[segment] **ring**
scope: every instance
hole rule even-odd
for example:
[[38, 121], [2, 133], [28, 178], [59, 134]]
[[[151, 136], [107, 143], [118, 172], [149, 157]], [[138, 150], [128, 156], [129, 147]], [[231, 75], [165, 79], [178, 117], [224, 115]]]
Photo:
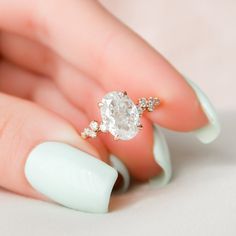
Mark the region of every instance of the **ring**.
[[81, 137], [85, 139], [90, 138], [96, 138], [98, 133], [101, 132], [105, 133], [108, 132], [113, 135], [115, 140], [129, 140], [135, 137], [140, 129], [143, 127], [140, 121], [142, 116], [145, 111], [151, 112], [160, 105], [160, 100], [158, 97], [140, 98], [136, 104], [128, 97], [127, 92], [115, 91], [106, 94], [98, 104], [100, 110], [102, 121], [99, 123], [98, 121], [94, 120], [90, 122], [89, 127], [85, 128], [81, 133]]

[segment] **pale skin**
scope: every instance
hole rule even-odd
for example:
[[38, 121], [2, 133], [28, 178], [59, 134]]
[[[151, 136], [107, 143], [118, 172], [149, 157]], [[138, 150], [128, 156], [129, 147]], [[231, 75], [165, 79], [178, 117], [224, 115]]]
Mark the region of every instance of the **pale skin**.
[[[145, 181], [152, 177], [161, 173], [161, 169], [154, 160], [152, 151], [153, 147], [153, 132], [152, 127], [154, 123], [169, 129], [179, 131], [192, 131], [209, 123], [194, 92], [182, 77], [180, 73], [147, 43], [104, 9], [97, 1], [87, 0], [51, 0], [47, 1], [39, 0], [2, 0], [0, 6], [0, 121], [0, 186], [14, 192], [34, 198], [44, 198], [29, 185], [24, 175], [24, 164], [31, 149], [40, 142], [51, 140], [66, 142], [90, 153], [109, 164], [109, 154], [113, 153], [125, 163], [134, 179]], [[158, 96], [161, 100], [161, 104], [155, 112], [145, 114], [142, 120], [143, 128], [133, 140], [127, 142], [121, 141], [114, 141], [111, 136], [102, 134], [95, 140], [84, 141], [78, 134], [93, 119], [100, 120], [99, 110], [97, 104], [106, 93], [114, 90], [127, 91], [129, 96], [135, 101], [144, 96]]]

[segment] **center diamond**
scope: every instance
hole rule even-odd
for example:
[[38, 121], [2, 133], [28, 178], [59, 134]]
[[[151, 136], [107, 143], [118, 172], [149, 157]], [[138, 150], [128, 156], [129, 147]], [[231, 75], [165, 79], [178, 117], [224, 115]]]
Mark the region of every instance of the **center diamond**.
[[137, 134], [139, 129], [138, 126], [140, 123], [140, 116], [138, 110], [136, 106], [133, 102], [125, 93], [121, 92], [114, 91], [107, 94], [102, 99], [100, 108], [102, 120], [102, 125], [104, 130], [108, 130], [115, 138], [123, 140], [128, 140], [133, 138]]

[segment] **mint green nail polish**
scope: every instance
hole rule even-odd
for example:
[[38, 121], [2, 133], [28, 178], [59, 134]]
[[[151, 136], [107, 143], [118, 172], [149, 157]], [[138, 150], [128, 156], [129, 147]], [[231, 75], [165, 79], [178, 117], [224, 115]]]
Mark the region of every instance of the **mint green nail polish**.
[[110, 156], [111, 166], [115, 169], [116, 169], [118, 173], [122, 176], [123, 180], [123, 184], [120, 189], [119, 188], [117, 192], [126, 192], [128, 190], [130, 183], [130, 177], [129, 172], [126, 166], [125, 165], [120, 159], [113, 155]]
[[160, 130], [157, 126], [155, 126], [153, 127], [154, 139], [154, 144], [153, 151], [155, 160], [160, 167], [161, 167], [163, 171], [162, 174], [154, 177], [150, 180], [150, 184], [155, 185], [153, 186], [161, 187], [165, 185], [170, 181], [172, 174], [172, 170], [170, 156], [168, 147], [164, 136]]
[[97, 213], [103, 213], [107, 212], [110, 199], [111, 192], [117, 178], [117, 171], [108, 165], [92, 156], [76, 148], [66, 144], [58, 142], [45, 142], [35, 147], [30, 153], [25, 165], [25, 174], [26, 178], [32, 187], [52, 200], [66, 207], [81, 211]]
[[213, 141], [219, 136], [221, 129], [220, 123], [217, 115], [215, 110], [213, 106], [208, 98], [203, 92], [195, 83], [188, 79], [186, 79], [190, 86], [192, 87], [196, 94], [198, 98], [203, 110], [208, 118], [209, 122], [207, 125], [197, 130], [193, 131], [193, 133], [201, 142], [206, 144], [211, 142]]

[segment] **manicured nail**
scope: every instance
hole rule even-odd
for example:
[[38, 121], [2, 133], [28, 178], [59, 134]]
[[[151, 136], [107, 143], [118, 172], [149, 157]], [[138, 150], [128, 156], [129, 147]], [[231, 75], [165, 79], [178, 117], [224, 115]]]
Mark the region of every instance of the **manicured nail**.
[[192, 87], [196, 94], [202, 107], [202, 108], [206, 115], [209, 121], [209, 123], [205, 126], [197, 130], [193, 131], [193, 133], [201, 142], [206, 144], [211, 142], [213, 141], [219, 136], [221, 129], [220, 123], [217, 115], [215, 110], [213, 106], [208, 98], [198, 86], [190, 80], [186, 79], [190, 86]]
[[123, 162], [120, 159], [113, 155], [111, 155], [110, 158], [111, 166], [115, 169], [116, 169], [119, 174], [121, 175], [122, 179], [122, 184], [118, 190], [115, 192], [123, 193], [121, 192], [126, 192], [128, 190], [130, 183], [130, 177], [129, 172], [127, 168]]
[[57, 142], [45, 142], [35, 147], [30, 153], [25, 165], [25, 175], [29, 183], [39, 192], [43, 194], [52, 200], [60, 204], [73, 209], [88, 212], [99, 213], [103, 213], [107, 212], [112, 189], [117, 178], [117, 171], [108, 165], [85, 152], [66, 144]]
[[170, 156], [168, 147], [164, 136], [158, 127], [154, 125], [153, 127], [154, 137], [154, 144], [153, 151], [155, 160], [160, 167], [162, 168], [163, 172], [159, 175], [155, 177], [150, 180], [150, 183], [158, 187], [161, 187], [165, 185], [170, 181], [172, 174], [172, 170]]

